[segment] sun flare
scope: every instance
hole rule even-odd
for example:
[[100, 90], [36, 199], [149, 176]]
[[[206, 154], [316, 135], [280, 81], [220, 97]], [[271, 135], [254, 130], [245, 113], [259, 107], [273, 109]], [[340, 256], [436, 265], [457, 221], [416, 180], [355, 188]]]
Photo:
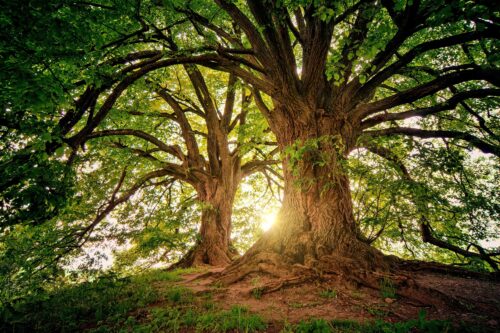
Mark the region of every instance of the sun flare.
[[261, 229], [264, 231], [268, 231], [272, 226], [275, 222], [277, 214], [276, 210], [271, 212], [267, 212], [266, 214], [262, 215], [261, 225]]

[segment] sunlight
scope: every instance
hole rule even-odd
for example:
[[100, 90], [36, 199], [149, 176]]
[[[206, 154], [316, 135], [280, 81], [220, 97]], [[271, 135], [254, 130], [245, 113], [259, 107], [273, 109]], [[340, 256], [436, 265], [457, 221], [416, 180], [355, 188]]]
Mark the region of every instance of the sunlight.
[[271, 228], [274, 223], [276, 219], [277, 213], [277, 211], [269, 211], [262, 215], [261, 222], [261, 228], [263, 231], [267, 231]]

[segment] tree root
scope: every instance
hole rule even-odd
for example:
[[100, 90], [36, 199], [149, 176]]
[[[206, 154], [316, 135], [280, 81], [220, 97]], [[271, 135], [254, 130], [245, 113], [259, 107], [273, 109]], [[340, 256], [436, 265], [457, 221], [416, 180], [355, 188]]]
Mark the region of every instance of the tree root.
[[435, 262], [427, 262], [415, 260], [409, 260], [405, 261], [401, 260], [397, 263], [398, 268], [402, 270], [409, 271], [421, 271], [441, 274], [460, 277], [467, 277], [486, 280], [500, 281], [500, 274], [497, 272], [487, 273], [470, 271], [463, 268], [453, 266], [439, 263]]
[[299, 285], [317, 280], [330, 282], [334, 281], [347, 289], [356, 289], [363, 287], [380, 292], [385, 288], [392, 289], [394, 295], [416, 303], [420, 306], [442, 308], [451, 306], [457, 308], [470, 310], [463, 301], [438, 289], [422, 285], [411, 276], [413, 271], [402, 269], [401, 261], [397, 261], [392, 257], [387, 257], [387, 263], [379, 270], [370, 270], [359, 264], [355, 259], [338, 256], [328, 255], [307, 265], [287, 263], [286, 259], [278, 253], [270, 252], [260, 252], [240, 258], [218, 275], [215, 281], [224, 285], [229, 285], [243, 280], [251, 274], [263, 275], [274, 279], [266, 284], [253, 288], [252, 292], [257, 291], [261, 294], [267, 294], [275, 292], [281, 289]]
[[168, 270], [172, 270], [180, 268], [185, 268], [205, 266], [221, 266], [221, 267], [229, 265], [239, 255], [236, 249], [231, 246], [226, 250], [220, 248], [215, 246], [209, 246], [199, 243], [193, 246], [178, 262], [169, 266]]
[[253, 292], [257, 290], [262, 294], [267, 294], [272, 293], [287, 287], [298, 285], [300, 285], [304, 283], [312, 280], [312, 276], [308, 276], [302, 277], [298, 276], [293, 278], [285, 279], [269, 283], [261, 287], [256, 287], [252, 289], [252, 293]]

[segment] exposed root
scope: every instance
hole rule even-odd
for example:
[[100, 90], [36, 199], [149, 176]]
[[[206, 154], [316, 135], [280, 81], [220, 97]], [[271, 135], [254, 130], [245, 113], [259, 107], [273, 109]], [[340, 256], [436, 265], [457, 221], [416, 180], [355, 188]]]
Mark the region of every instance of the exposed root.
[[203, 243], [199, 243], [194, 246], [176, 263], [170, 266], [167, 270], [172, 270], [180, 268], [211, 266], [218, 266], [223, 267], [229, 265], [239, 254], [231, 245], [228, 249], [224, 249], [217, 246], [211, 246]]
[[275, 253], [270, 253], [263, 252], [251, 257], [243, 257], [236, 261], [222, 272], [218, 281], [226, 285], [235, 283], [242, 280], [251, 273], [260, 273], [270, 275], [277, 278], [282, 278], [286, 277], [288, 268], [286, 264], [283, 263], [280, 256]]
[[401, 298], [414, 302], [420, 306], [428, 306], [440, 308], [451, 305], [457, 308], [465, 308], [466, 306], [463, 301], [444, 292], [431, 287], [419, 284], [412, 276], [412, 271], [402, 270], [401, 261], [397, 261], [392, 257], [386, 257], [386, 264], [379, 270], [368, 269], [356, 259], [335, 255], [328, 255], [307, 265], [287, 263], [286, 258], [275, 252], [257, 252], [250, 256], [244, 256], [228, 267], [216, 278], [216, 282], [226, 285], [232, 284], [242, 280], [251, 274], [264, 275], [275, 280], [256, 288], [260, 294], [268, 294], [287, 287], [300, 285], [315, 280], [333, 282], [348, 289], [356, 289], [363, 287], [378, 291], [382, 290], [387, 283], [393, 289], [394, 294]]
[[486, 273], [470, 271], [459, 267], [443, 264], [435, 262], [427, 262], [415, 260], [410, 260], [406, 261], [400, 260], [397, 264], [398, 268], [402, 270], [409, 271], [424, 271], [428, 272], [448, 275], [460, 277], [467, 277], [479, 279], [484, 279], [489, 280], [500, 281], [500, 275], [498, 272]]
[[311, 280], [312, 280], [312, 276], [306, 276], [302, 277], [298, 276], [293, 278], [283, 280], [279, 280], [271, 283], [269, 283], [263, 286], [252, 289], [252, 293], [255, 289], [256, 290], [260, 291], [261, 294], [267, 294], [275, 292], [283, 288], [289, 287], [291, 286], [300, 285]]

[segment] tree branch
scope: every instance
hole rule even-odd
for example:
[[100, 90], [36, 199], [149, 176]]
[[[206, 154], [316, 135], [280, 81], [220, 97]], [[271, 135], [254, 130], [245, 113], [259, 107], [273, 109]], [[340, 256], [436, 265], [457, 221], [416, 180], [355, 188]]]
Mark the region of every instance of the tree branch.
[[463, 140], [468, 142], [475, 147], [485, 153], [493, 154], [500, 157], [500, 147], [491, 144], [471, 134], [458, 131], [446, 130], [427, 130], [404, 127], [394, 127], [392, 128], [364, 132], [364, 134], [371, 136], [382, 136], [403, 135], [424, 138], [453, 138]]
[[500, 70], [492, 69], [473, 69], [454, 72], [441, 76], [431, 81], [380, 100], [368, 104], [364, 104], [355, 109], [353, 115], [354, 119], [362, 119], [376, 112], [392, 108], [404, 104], [410, 103], [424, 97], [429, 96], [443, 89], [459, 83], [475, 80], [484, 80], [500, 87]]
[[111, 136], [134, 136], [140, 138], [149, 142], [153, 144], [163, 151], [166, 152], [182, 161], [186, 161], [186, 156], [182, 152], [179, 146], [175, 145], [175, 146], [165, 144], [165, 143], [153, 136], [145, 132], [140, 130], [130, 129], [119, 129], [115, 130], [104, 130], [91, 133], [87, 136], [87, 140], [95, 138]]
[[430, 107], [422, 108], [395, 113], [385, 113], [374, 116], [367, 119], [361, 123], [361, 128], [364, 129], [374, 126], [383, 122], [407, 119], [413, 117], [424, 117], [448, 110], [452, 110], [459, 104], [467, 99], [476, 98], [483, 98], [489, 96], [500, 96], [500, 89], [480, 89], [476, 90], [470, 90], [457, 93], [451, 98], [444, 102]]
[[[476, 31], [463, 33], [452, 36], [423, 43], [415, 47], [402, 56], [399, 60], [390, 65], [378, 73], [358, 90], [355, 100], [361, 101], [365, 100], [372, 95], [374, 90], [383, 82], [398, 72], [399, 70], [412, 61], [418, 56], [428, 51], [452, 46], [461, 44], [482, 38], [499, 38], [499, 33], [493, 29], [488, 29], [481, 31]], [[383, 54], [377, 57], [377, 62], [375, 66], [380, 66], [384, 59], [388, 59], [388, 54]], [[391, 48], [397, 47], [401, 42], [400, 39]], [[398, 37], [402, 38], [405, 36], [400, 36]]]

